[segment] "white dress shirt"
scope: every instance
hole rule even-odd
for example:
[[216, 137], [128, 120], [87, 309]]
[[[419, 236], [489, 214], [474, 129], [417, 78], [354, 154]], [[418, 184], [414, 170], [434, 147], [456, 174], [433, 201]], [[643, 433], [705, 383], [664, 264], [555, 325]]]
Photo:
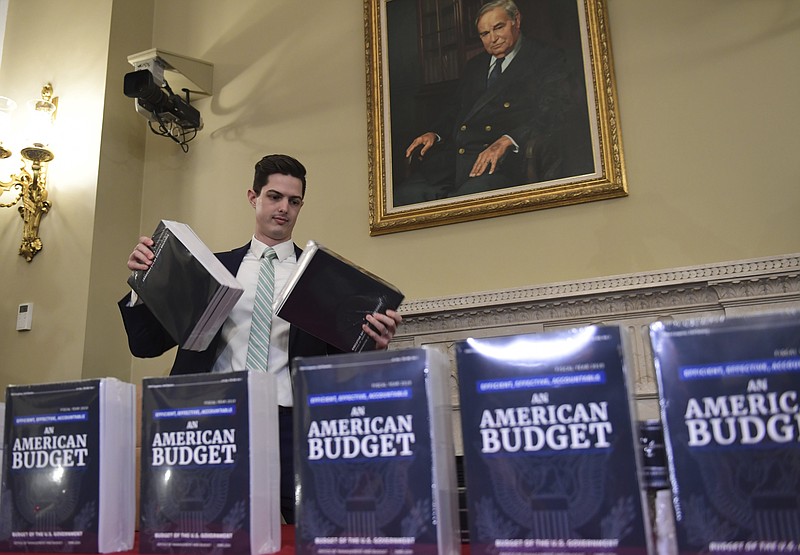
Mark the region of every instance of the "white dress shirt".
[[[266, 245], [253, 237], [250, 246], [235, 276], [244, 289], [244, 293], [240, 298], [222, 327], [222, 336], [213, 372], [223, 372], [240, 371], [246, 369], [246, 361], [254, 302], [260, 266], [260, 260]], [[268, 371], [276, 375], [278, 404], [282, 406], [292, 406], [293, 402], [288, 353], [289, 323], [273, 315], [270, 334]], [[276, 294], [283, 288], [297, 267], [297, 262], [293, 242], [290, 240], [273, 246], [278, 258], [273, 263], [275, 271], [274, 290]]]
[[[519, 51], [521, 47], [522, 41], [518, 40], [511, 52], [506, 55], [504, 59], [503, 65], [501, 67], [501, 72], [505, 72]], [[487, 79], [496, 64], [498, 59], [493, 55], [490, 56], [490, 61], [487, 73]]]

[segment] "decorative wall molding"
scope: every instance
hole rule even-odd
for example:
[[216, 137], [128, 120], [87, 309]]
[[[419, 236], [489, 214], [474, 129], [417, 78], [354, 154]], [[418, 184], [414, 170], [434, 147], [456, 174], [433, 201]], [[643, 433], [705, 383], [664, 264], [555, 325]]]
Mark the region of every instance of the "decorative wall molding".
[[[408, 301], [401, 306], [403, 321], [392, 343], [392, 349], [416, 346], [429, 346], [446, 352], [450, 358], [453, 383], [457, 382], [453, 348], [454, 343], [465, 338], [530, 333], [553, 329], [594, 324], [616, 324], [630, 331], [634, 353], [635, 390], [640, 418], [656, 418], [658, 414], [656, 382], [648, 336], [648, 326], [656, 320], [731, 315], [772, 310], [800, 309], [800, 253], [779, 256], [543, 285], [457, 296]], [[453, 400], [457, 407], [458, 397], [454, 386]]]
[[444, 330], [470, 328], [478, 318], [482, 325], [541, 322], [551, 323], [563, 320], [585, 319], [593, 321], [597, 318], [641, 313], [669, 311], [694, 312], [712, 309], [724, 310], [726, 305], [800, 301], [800, 254], [783, 256], [625, 275], [449, 297], [408, 301], [400, 308], [405, 322], [397, 337]]

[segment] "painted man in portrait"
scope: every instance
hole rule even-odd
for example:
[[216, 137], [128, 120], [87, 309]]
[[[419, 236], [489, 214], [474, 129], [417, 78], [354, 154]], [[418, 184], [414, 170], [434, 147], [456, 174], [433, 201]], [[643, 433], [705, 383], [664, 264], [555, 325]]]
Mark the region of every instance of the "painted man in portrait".
[[[574, 105], [574, 79], [562, 50], [522, 33], [522, 15], [513, 0], [492, 0], [481, 6], [476, 19], [476, 26], [484, 51], [467, 61], [459, 80], [457, 96], [430, 127], [408, 145], [405, 155], [410, 164], [407, 178], [395, 181], [393, 205], [398, 206], [483, 192], [530, 183], [547, 181], [594, 171], [591, 155], [577, 157], [569, 155], [569, 145], [565, 145], [564, 124]], [[585, 135], [588, 142], [588, 123], [584, 116]]]

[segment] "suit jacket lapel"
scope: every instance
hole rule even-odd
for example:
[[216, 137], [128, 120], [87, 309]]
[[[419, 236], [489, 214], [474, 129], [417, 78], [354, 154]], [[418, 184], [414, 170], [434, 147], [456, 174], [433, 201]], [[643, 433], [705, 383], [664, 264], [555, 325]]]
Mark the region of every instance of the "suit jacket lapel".
[[495, 98], [508, 88], [517, 78], [523, 74], [529, 64], [524, 59], [530, 55], [531, 51], [530, 46], [523, 36], [521, 46], [514, 59], [502, 73], [493, 86], [487, 89], [485, 88], [486, 80], [488, 73], [488, 56], [484, 64], [485, 71], [483, 77], [484, 91], [473, 103], [469, 110], [463, 118], [464, 121], [468, 120], [491, 100]]
[[[492, 87], [485, 90], [476, 100], [463, 119], [468, 120], [476, 113], [482, 109], [487, 103], [495, 98], [506, 89], [511, 81], [504, 72], [498, 79]], [[509, 70], [514, 64], [512, 63]]]
[[236, 275], [240, 265], [250, 246], [250, 242], [245, 245], [230, 251], [218, 253], [216, 255], [217, 257], [231, 274]]

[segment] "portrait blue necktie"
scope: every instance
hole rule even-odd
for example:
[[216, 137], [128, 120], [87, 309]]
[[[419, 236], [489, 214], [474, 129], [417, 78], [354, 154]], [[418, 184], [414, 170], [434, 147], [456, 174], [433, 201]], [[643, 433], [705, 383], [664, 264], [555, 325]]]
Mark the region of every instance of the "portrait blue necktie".
[[502, 66], [505, 58], [501, 59], [497, 59], [494, 66], [491, 71], [488, 77], [487, 82], [487, 88], [491, 87], [494, 83], [498, 80], [502, 73]]
[[273, 260], [277, 259], [277, 255], [271, 247], [267, 247], [263, 252], [260, 265], [259, 276], [254, 304], [246, 364], [247, 369], [267, 371], [270, 340], [270, 332], [273, 308], [274, 269]]

